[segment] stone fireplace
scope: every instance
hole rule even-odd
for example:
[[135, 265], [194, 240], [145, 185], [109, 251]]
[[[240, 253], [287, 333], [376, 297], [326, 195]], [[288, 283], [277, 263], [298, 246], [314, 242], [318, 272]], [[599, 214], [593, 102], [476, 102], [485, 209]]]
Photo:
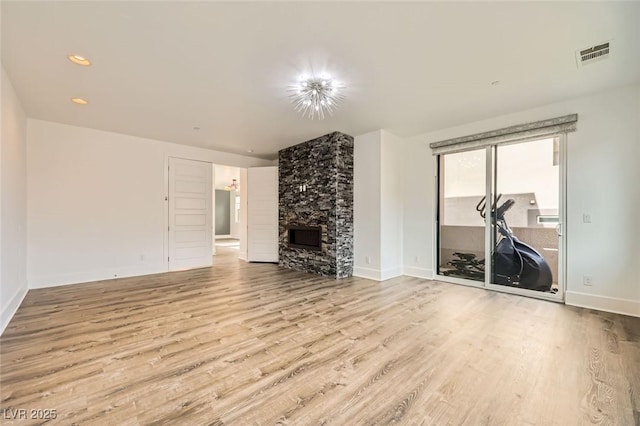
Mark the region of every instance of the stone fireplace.
[[339, 278], [350, 277], [353, 271], [353, 137], [339, 132], [335, 132], [279, 151], [279, 260], [280, 265], [291, 269]]

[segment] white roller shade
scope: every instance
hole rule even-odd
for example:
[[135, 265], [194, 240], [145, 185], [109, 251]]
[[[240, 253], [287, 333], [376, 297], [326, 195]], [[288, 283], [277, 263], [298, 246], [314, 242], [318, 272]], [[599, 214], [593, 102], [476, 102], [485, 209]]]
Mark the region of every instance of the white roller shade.
[[471, 150], [493, 145], [527, 140], [540, 139], [561, 133], [566, 133], [575, 131], [578, 118], [577, 114], [569, 115], [523, 124], [508, 127], [496, 130], [430, 143], [430, 147], [435, 155]]

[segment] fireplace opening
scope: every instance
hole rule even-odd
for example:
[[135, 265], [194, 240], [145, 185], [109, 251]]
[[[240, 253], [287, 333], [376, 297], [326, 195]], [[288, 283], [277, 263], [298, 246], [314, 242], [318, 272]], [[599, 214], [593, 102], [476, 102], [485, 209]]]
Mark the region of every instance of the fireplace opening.
[[321, 250], [321, 227], [295, 226], [288, 226], [288, 246], [294, 248], [298, 248], [317, 251]]

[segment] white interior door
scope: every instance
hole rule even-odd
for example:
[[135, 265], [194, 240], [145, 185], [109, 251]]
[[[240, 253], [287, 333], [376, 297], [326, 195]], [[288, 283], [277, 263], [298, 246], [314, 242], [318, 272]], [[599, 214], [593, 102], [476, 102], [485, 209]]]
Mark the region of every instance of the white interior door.
[[212, 167], [210, 163], [174, 158], [169, 158], [169, 270], [179, 270], [211, 266], [212, 262]]
[[248, 169], [247, 204], [247, 257], [248, 261], [267, 262], [278, 262], [278, 167], [256, 167]]

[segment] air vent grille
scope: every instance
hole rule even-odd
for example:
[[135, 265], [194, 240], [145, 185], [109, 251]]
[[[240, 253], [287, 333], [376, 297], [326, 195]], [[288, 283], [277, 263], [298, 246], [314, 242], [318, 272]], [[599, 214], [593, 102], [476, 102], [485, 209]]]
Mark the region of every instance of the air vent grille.
[[576, 59], [578, 67], [602, 60], [608, 58], [610, 54], [610, 42], [605, 42], [576, 52]]

